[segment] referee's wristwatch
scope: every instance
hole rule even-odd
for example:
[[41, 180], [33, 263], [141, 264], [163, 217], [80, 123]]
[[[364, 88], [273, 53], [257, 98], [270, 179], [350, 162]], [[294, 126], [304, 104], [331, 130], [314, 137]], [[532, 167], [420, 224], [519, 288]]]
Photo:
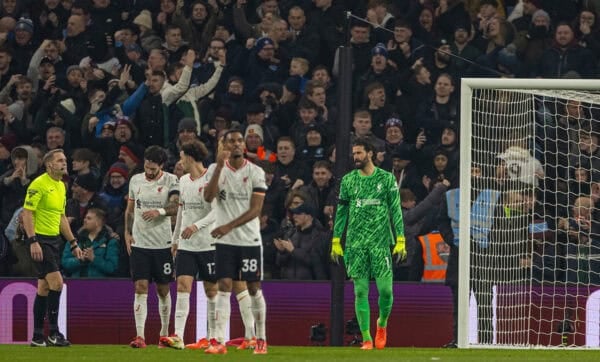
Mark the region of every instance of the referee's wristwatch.
[[30, 245], [37, 242], [37, 240], [35, 236], [36, 235], [29, 237], [28, 237], [25, 241], [27, 245]]
[[77, 248], [79, 247], [78, 242], [78, 240], [76, 239], [72, 239], [74, 240], [69, 241], [70, 246], [70, 250], [72, 251]]

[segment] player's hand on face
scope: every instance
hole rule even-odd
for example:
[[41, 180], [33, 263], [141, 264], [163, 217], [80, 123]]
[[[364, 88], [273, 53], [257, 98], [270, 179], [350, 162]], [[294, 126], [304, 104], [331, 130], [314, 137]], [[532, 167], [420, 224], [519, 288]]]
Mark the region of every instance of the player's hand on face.
[[191, 225], [187, 227], [186, 227], [181, 234], [181, 237], [184, 239], [189, 239], [192, 235], [198, 231], [198, 229], [196, 225]]
[[30, 245], [30, 249], [31, 257], [34, 261], [39, 262], [43, 261], [43, 255], [41, 246], [39, 242], [35, 242]]
[[218, 239], [230, 232], [233, 229], [229, 226], [227, 225], [223, 225], [218, 227], [211, 232], [211, 236]]
[[154, 209], [155, 210], [149, 210], [142, 213], [142, 217], [144, 221], [151, 221], [158, 217], [160, 215], [159, 211]]
[[125, 235], [125, 239], [126, 247], [128, 255], [131, 255], [131, 247], [134, 243], [135, 244], [134, 238], [130, 234], [126, 233]]

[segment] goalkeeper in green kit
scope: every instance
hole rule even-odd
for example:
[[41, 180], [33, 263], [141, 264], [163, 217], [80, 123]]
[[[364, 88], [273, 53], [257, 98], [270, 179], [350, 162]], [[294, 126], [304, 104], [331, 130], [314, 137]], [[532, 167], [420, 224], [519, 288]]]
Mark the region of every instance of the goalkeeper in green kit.
[[[370, 332], [369, 284], [371, 279], [375, 279], [379, 295], [378, 303], [379, 309], [375, 347], [382, 350], [385, 346], [387, 337], [386, 332], [387, 323], [393, 304], [393, 284], [392, 259], [401, 260], [406, 256], [404, 232], [398, 187], [394, 175], [375, 166], [372, 161], [375, 148], [366, 140], [357, 138], [352, 147], [352, 154], [356, 169], [345, 175], [342, 179], [332, 241], [331, 257], [336, 263], [343, 255], [348, 275], [353, 280], [355, 295], [355, 311], [363, 339], [362, 350], [373, 350], [373, 342]], [[340, 238], [347, 226], [345, 250], [341, 247]], [[393, 244], [393, 251], [389, 252]]]

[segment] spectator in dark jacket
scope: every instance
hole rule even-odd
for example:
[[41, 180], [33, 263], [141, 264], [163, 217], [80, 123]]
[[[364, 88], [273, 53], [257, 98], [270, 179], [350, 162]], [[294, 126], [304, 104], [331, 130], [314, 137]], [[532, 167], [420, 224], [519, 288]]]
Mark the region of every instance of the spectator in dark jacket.
[[327, 225], [329, 221], [329, 215], [324, 215], [324, 208], [331, 193], [334, 192], [336, 183], [333, 174], [333, 166], [328, 160], [322, 160], [316, 162], [312, 168], [312, 181], [307, 185], [300, 188], [300, 190], [306, 192], [309, 196], [311, 205], [315, 206], [316, 210], [313, 216], [318, 219], [322, 225]]
[[99, 184], [92, 174], [88, 173], [89, 174], [80, 175], [76, 177], [71, 188], [72, 194], [72, 198], [67, 200], [66, 209], [66, 215], [69, 220], [72, 229], [77, 230], [83, 225], [83, 221], [87, 211], [92, 208], [99, 208], [106, 212], [108, 211], [106, 203], [98, 194], [98, 188]]
[[329, 232], [315, 226], [313, 217], [314, 213], [314, 208], [306, 203], [298, 207], [290, 210], [293, 214], [293, 218], [296, 229], [289, 240], [283, 239], [275, 239], [274, 244], [278, 251], [276, 262], [281, 268], [281, 279], [306, 280], [317, 280], [326, 279], [327, 275], [325, 271], [325, 256], [327, 253], [327, 246], [328, 242], [331, 237]]
[[112, 276], [117, 271], [119, 258], [119, 247], [118, 242], [114, 237], [113, 233], [106, 228], [105, 223], [106, 214], [102, 209], [92, 208], [87, 211], [82, 228], [78, 234], [78, 240], [79, 244], [83, 249], [83, 259], [78, 259], [73, 256], [68, 248], [64, 249], [61, 264], [66, 272], [73, 277], [88, 277], [99, 278]]
[[546, 78], [558, 78], [563, 76], [570, 71], [574, 71], [582, 77], [595, 77], [595, 72], [593, 59], [594, 59], [593, 53], [588, 49], [581, 47], [577, 42], [572, 26], [568, 23], [560, 23], [556, 28], [554, 39], [552, 47], [544, 52], [539, 67], [539, 76]]
[[38, 161], [37, 156], [33, 149], [29, 146], [18, 146], [12, 150], [11, 155], [12, 167], [5, 172], [0, 178], [0, 198], [2, 206], [0, 221], [0, 225], [6, 226], [10, 221], [16, 209], [23, 205], [26, 191], [29, 184], [38, 174]]

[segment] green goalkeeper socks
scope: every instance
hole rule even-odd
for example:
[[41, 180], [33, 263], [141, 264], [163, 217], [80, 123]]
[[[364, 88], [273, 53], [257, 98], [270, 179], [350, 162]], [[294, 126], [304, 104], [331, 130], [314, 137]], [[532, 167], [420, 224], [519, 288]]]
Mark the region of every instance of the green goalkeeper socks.
[[390, 315], [393, 303], [393, 278], [391, 275], [388, 277], [377, 278], [376, 281], [379, 296], [378, 300], [379, 312], [378, 327], [386, 327], [389, 316]]
[[370, 334], [370, 309], [368, 297], [369, 291], [369, 279], [354, 279], [355, 305], [355, 310], [360, 330], [362, 334], [363, 341], [372, 341], [372, 338]]

